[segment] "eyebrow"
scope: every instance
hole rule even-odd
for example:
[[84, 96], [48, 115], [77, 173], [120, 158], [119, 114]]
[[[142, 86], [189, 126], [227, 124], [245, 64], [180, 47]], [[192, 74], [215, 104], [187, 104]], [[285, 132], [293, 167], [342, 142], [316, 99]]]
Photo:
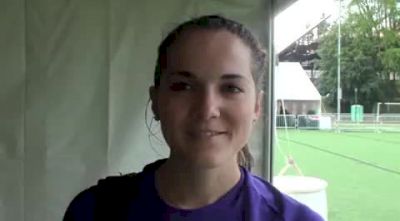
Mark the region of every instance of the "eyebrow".
[[176, 71], [174, 72], [170, 72], [168, 75], [168, 77], [176, 76], [180, 76], [191, 79], [195, 79], [197, 77], [194, 74], [188, 71]]
[[234, 73], [229, 73], [225, 74], [222, 74], [224, 75], [220, 78], [228, 80], [233, 79], [237, 79], [242, 80], [240, 79], [245, 79], [242, 75]]
[[[176, 72], [171, 72], [167, 75], [170, 77], [175, 76], [179, 76], [190, 79], [194, 79], [198, 78], [192, 73], [188, 71], [174, 71]], [[240, 80], [245, 79], [242, 75], [235, 73], [226, 73], [221, 76], [221, 79], [226, 80], [233, 80], [237, 79]]]

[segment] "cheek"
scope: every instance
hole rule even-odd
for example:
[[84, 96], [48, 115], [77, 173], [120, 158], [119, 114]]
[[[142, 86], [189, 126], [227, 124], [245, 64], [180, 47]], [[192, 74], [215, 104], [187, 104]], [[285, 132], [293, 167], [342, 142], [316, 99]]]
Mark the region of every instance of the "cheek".
[[160, 104], [164, 105], [160, 109], [160, 123], [161, 129], [163, 136], [169, 147], [169, 148], [173, 148], [177, 146], [180, 146], [182, 131], [182, 121], [183, 123], [182, 114], [178, 111], [181, 111], [181, 109], [175, 107], [177, 106], [172, 103], [174, 102], [164, 102], [160, 103]]
[[176, 101], [176, 100], [169, 98], [171, 95], [170, 96], [168, 92], [163, 92], [163, 95], [160, 96], [158, 105], [159, 107], [160, 115], [164, 117], [164, 120], [168, 120], [170, 118], [175, 116], [172, 116], [169, 114], [178, 111], [179, 111], [179, 106]]
[[240, 105], [236, 105], [232, 108], [230, 112], [229, 117], [231, 124], [231, 128], [235, 128], [234, 132], [238, 138], [239, 139], [243, 140], [243, 139], [247, 140], [249, 136], [251, 131], [254, 117], [254, 108], [252, 108], [251, 104], [246, 102], [246, 103]]
[[159, 110], [162, 130], [166, 136], [171, 136], [177, 132], [182, 130], [185, 122], [185, 119], [188, 113], [187, 106], [183, 105], [182, 104], [178, 99], [168, 99], [165, 97], [162, 99], [160, 99], [159, 106]]

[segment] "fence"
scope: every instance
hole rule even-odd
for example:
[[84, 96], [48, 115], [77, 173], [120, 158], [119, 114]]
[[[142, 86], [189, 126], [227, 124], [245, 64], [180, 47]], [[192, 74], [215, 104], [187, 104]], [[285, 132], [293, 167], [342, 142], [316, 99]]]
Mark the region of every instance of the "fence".
[[344, 113], [340, 114], [340, 120], [337, 114], [329, 113], [323, 113], [325, 114], [313, 115], [276, 115], [276, 128], [316, 129], [325, 130], [350, 131], [365, 131], [388, 132], [400, 132], [400, 114], [383, 114], [379, 115], [375, 114], [364, 114], [361, 120], [355, 121], [351, 119], [351, 114]]
[[279, 128], [297, 128], [297, 120], [296, 115], [276, 115], [276, 127]]

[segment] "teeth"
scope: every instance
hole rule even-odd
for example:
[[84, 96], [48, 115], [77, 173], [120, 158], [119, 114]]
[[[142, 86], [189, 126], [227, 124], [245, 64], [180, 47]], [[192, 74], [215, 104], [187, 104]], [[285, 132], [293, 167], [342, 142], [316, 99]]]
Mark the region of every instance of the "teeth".
[[193, 133], [200, 135], [198, 136], [204, 136], [208, 137], [217, 136], [223, 133], [221, 132], [216, 131], [204, 130], [200, 130], [202, 131], [197, 131]]
[[210, 131], [204, 131], [206, 132], [202, 132], [207, 136], [214, 136], [220, 134], [218, 132]]

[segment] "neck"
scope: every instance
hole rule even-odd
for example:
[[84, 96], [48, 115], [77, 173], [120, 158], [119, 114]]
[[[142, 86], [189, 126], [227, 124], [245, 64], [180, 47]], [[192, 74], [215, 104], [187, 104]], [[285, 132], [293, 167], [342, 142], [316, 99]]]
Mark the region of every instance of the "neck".
[[186, 209], [193, 209], [202, 207], [213, 203], [229, 191], [240, 179], [240, 169], [235, 159], [219, 167], [211, 168], [198, 168], [184, 165], [170, 158], [156, 171], [156, 188], [161, 198], [169, 205], [177, 208]]

